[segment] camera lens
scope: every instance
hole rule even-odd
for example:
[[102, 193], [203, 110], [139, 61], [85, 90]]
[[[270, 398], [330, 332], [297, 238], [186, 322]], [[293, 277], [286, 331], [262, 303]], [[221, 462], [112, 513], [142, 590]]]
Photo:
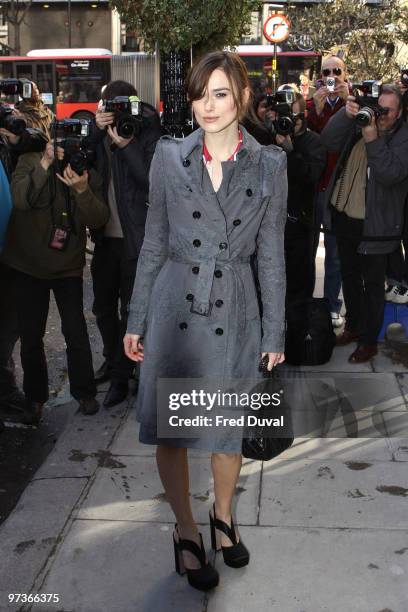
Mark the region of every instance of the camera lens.
[[119, 118], [116, 124], [118, 135], [124, 138], [132, 138], [135, 134], [135, 123], [131, 116], [124, 116], [126, 117]]
[[276, 121], [276, 129], [277, 133], [284, 136], [288, 135], [292, 132], [294, 128], [294, 124], [293, 120], [289, 117], [285, 116], [280, 116]]
[[371, 122], [372, 118], [376, 115], [375, 114], [374, 110], [369, 107], [364, 107], [357, 113], [356, 118], [356, 124], [360, 127], [364, 127], [368, 126]]
[[87, 157], [84, 151], [78, 151], [69, 156], [69, 157], [66, 161], [67, 165], [69, 163], [73, 171], [80, 176], [82, 175], [87, 166]]

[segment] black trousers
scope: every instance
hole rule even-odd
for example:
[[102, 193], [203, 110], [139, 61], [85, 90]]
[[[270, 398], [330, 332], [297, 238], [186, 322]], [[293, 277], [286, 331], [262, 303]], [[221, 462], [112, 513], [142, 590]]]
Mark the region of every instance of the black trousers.
[[372, 346], [377, 343], [377, 338], [382, 326], [384, 311], [384, 286], [387, 264], [387, 254], [375, 254], [363, 255], [358, 253], [358, 249], [361, 239], [363, 225], [362, 221], [348, 218], [344, 213], [335, 213], [334, 218], [341, 269], [343, 292], [346, 308], [346, 329], [360, 333], [359, 343], [363, 345]]
[[32, 401], [45, 402], [48, 398], [48, 378], [46, 358], [44, 350], [43, 338], [45, 334], [49, 308], [50, 291], [53, 291], [61, 319], [61, 329], [67, 345], [67, 361], [71, 395], [77, 400], [94, 398], [96, 394], [91, 349], [83, 309], [83, 282], [81, 277], [71, 277], [54, 280], [43, 280], [18, 272], [16, 276], [16, 289], [18, 317], [21, 343], [21, 360], [24, 373], [23, 387], [27, 398]]
[[313, 294], [314, 284], [313, 231], [313, 227], [308, 227], [299, 221], [291, 221], [289, 218], [286, 223], [285, 232], [285, 256], [287, 285], [286, 294], [286, 301], [289, 303], [295, 300], [311, 298]]
[[402, 284], [408, 288], [408, 198], [404, 210], [404, 225], [402, 242], [404, 247], [404, 254], [400, 243], [397, 250], [388, 255], [387, 272], [387, 278], [391, 284]]
[[126, 332], [128, 313], [128, 304], [131, 298], [137, 265], [137, 259], [128, 260], [125, 254], [124, 241], [120, 238], [105, 238], [100, 245], [96, 245], [91, 266], [93, 282], [94, 300], [93, 309], [104, 346], [104, 355], [111, 373], [111, 379], [122, 381], [127, 381], [132, 375], [135, 364], [126, 357], [123, 348], [123, 338]]
[[0, 263], [0, 400], [17, 390], [14, 372], [14, 363], [12, 357], [15, 344], [19, 336], [18, 329], [18, 319], [16, 310], [15, 289], [15, 279], [16, 275], [14, 270]]

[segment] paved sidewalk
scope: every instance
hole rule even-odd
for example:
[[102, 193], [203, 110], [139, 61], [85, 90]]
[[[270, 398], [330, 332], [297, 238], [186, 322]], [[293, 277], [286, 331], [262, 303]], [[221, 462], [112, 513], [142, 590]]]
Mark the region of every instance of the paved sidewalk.
[[[1, 570], [0, 579], [0, 609], [45, 612], [234, 612], [239, 611], [276, 612], [407, 612], [408, 606], [408, 439], [381, 437], [373, 439], [299, 439], [283, 456], [265, 464], [245, 460], [238, 488], [237, 513], [241, 535], [252, 553], [249, 567], [234, 571], [224, 565], [219, 554], [215, 562], [221, 576], [221, 584], [209, 597], [195, 591], [174, 570], [171, 538], [173, 519], [156, 471], [153, 448], [138, 443], [134, 411], [126, 404], [89, 418], [76, 414], [44, 465], [39, 469], [14, 511], [0, 529]], [[407, 417], [408, 376], [404, 371], [391, 373], [395, 366], [383, 352], [370, 366], [376, 381], [382, 380], [392, 401], [384, 404], [389, 418]], [[213, 494], [208, 457], [195, 451], [191, 456], [191, 493], [194, 509], [209, 548], [208, 512]], [[8, 605], [7, 593], [58, 593], [59, 604]], [[330, 365], [331, 371], [345, 361], [339, 348]]]
[[[365, 405], [366, 418], [384, 434], [375, 438], [297, 440], [284, 455], [266, 464], [245, 460], [238, 487], [236, 512], [242, 537], [251, 552], [251, 565], [238, 571], [226, 567], [218, 553], [216, 563], [222, 580], [219, 587], [208, 597], [194, 590], [174, 570], [172, 543], [173, 518], [155, 468], [154, 448], [138, 444], [134, 409], [127, 403], [88, 418], [76, 413], [76, 402], [72, 402], [72, 419], [45, 463], [34, 476], [14, 511], [0, 528], [0, 611], [72, 612], [408, 612], [408, 437], [397, 437], [408, 418], [408, 356], [384, 347], [370, 363], [357, 366], [346, 363], [350, 347], [336, 348], [331, 362], [322, 368], [302, 368], [308, 375], [326, 378], [336, 374], [359, 388], [368, 381], [372, 386], [373, 405]], [[190, 462], [191, 498], [208, 549], [210, 544], [208, 515], [213, 493], [208, 455], [194, 452]], [[8, 604], [8, 593], [59, 594], [60, 603]], [[373, 418], [372, 408], [381, 408], [380, 418]]]

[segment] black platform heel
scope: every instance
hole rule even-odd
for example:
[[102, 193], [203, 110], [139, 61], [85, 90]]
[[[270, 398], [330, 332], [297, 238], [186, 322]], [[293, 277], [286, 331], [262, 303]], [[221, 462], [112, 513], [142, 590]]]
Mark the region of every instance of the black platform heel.
[[[193, 541], [179, 538], [177, 541], [173, 532], [174, 553], [175, 559], [175, 570], [181, 575], [187, 574], [187, 578], [190, 585], [194, 588], [203, 591], [207, 591], [217, 586], [219, 582], [219, 577], [218, 573], [210, 563], [206, 562], [204, 547], [201, 532], [200, 535], [201, 548]], [[182, 551], [184, 550], [189, 551], [197, 558], [200, 563], [201, 567], [197, 569], [190, 569], [185, 567]], [[177, 523], [174, 528], [178, 534]]]
[[[249, 552], [241, 540], [237, 541], [235, 529], [232, 517], [231, 518], [231, 528], [223, 521], [217, 518], [216, 519], [215, 507], [215, 503], [213, 506], [213, 516], [209, 512], [210, 520], [211, 540], [212, 548], [216, 551], [221, 549], [223, 554], [223, 558], [226, 565], [235, 568], [243, 567], [249, 563], [250, 556]], [[216, 529], [221, 531], [232, 541], [232, 546], [222, 546], [218, 544]]]

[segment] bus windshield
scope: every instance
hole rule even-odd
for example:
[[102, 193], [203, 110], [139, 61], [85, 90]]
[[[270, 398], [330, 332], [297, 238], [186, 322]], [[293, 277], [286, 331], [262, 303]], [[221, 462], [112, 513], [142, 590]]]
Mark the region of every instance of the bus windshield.
[[[315, 78], [320, 68], [321, 57], [317, 54], [305, 53], [298, 53], [278, 53], [277, 58], [278, 85], [289, 83], [300, 85], [300, 76], [305, 75], [311, 80]], [[240, 52], [239, 54], [245, 62], [253, 90], [255, 94], [262, 93], [272, 93], [273, 89], [272, 70], [272, 65], [273, 53], [271, 49], [270, 55]]]

